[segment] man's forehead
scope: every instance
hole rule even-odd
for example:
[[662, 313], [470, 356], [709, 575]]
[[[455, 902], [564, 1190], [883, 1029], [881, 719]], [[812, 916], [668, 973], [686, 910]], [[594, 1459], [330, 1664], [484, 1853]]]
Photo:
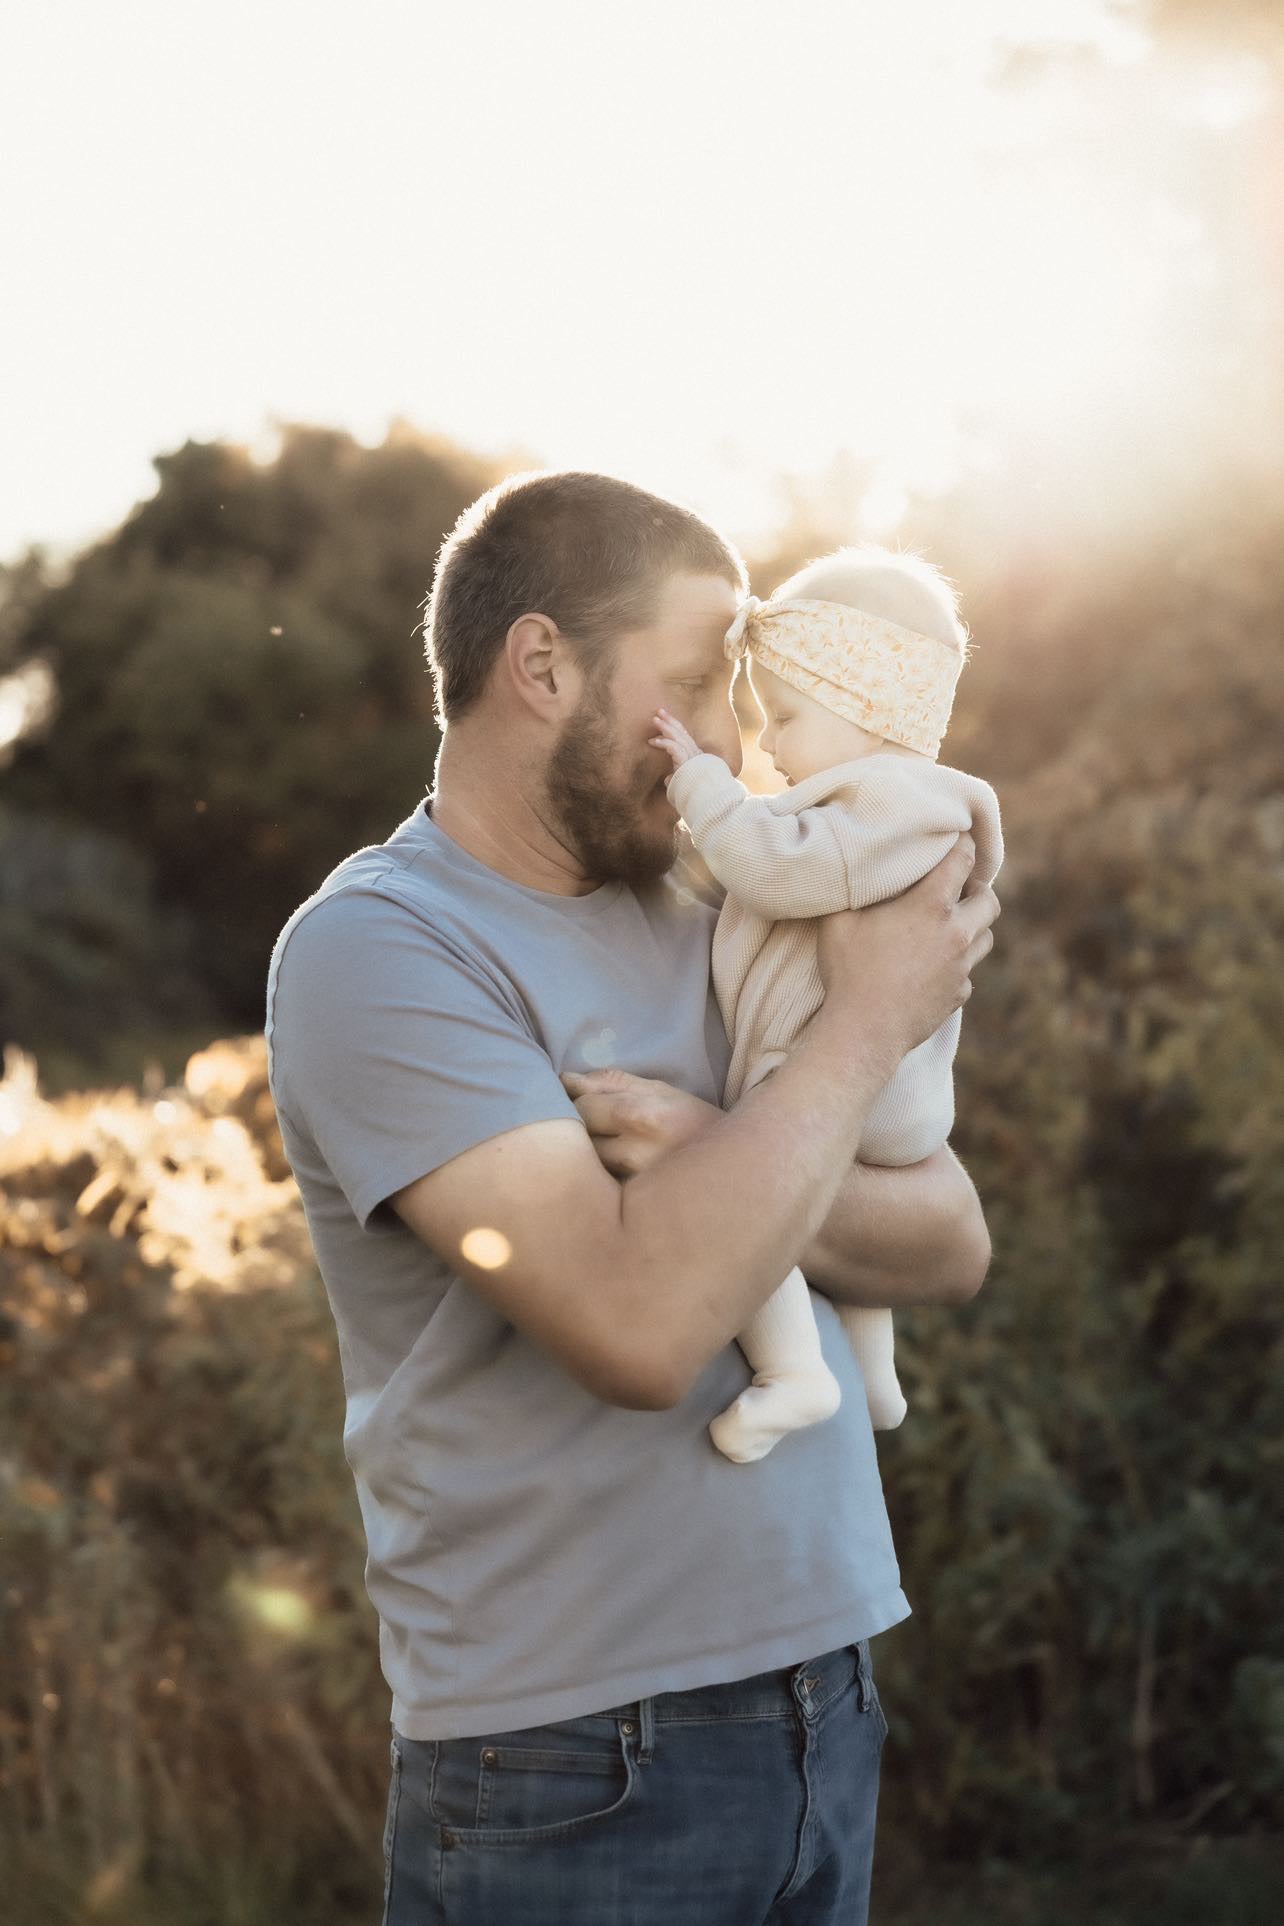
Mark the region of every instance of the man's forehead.
[[723, 640], [735, 614], [738, 598], [733, 584], [718, 576], [681, 573], [667, 577], [658, 597], [651, 635], [658, 651], [667, 656], [692, 653], [711, 667], [724, 662]]

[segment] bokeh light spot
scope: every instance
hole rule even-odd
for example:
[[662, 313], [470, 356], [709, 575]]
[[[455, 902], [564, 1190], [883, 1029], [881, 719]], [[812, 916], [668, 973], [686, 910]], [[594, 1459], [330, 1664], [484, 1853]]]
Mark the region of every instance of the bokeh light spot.
[[489, 1227], [477, 1227], [466, 1234], [461, 1243], [461, 1253], [468, 1262], [486, 1270], [500, 1269], [509, 1262], [513, 1248], [501, 1232]]
[[287, 1636], [300, 1637], [309, 1632], [313, 1617], [312, 1608], [298, 1592], [286, 1586], [259, 1584], [246, 1582], [237, 1587], [238, 1596], [251, 1615], [269, 1629]]

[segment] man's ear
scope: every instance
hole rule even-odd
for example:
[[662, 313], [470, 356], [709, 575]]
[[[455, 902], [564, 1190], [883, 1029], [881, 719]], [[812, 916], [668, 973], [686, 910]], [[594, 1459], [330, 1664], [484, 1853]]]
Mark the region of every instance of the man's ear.
[[511, 625], [506, 637], [504, 654], [509, 680], [515, 694], [528, 708], [547, 720], [563, 719], [577, 703], [579, 696], [579, 671], [572, 654], [556, 623], [541, 613], [526, 613]]

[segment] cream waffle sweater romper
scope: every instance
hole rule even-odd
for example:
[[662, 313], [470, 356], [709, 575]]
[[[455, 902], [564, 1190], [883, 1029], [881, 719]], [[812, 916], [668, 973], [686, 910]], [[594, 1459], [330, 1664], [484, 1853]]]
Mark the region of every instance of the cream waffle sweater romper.
[[[889, 899], [923, 878], [969, 828], [976, 842], [976, 879], [992, 884], [1003, 855], [997, 797], [985, 781], [924, 756], [882, 752], [824, 770], [778, 795], [753, 797], [719, 757], [700, 753], [675, 770], [666, 787], [706, 864], [727, 892], [711, 948], [714, 986], [732, 1048], [724, 1101], [729, 1106], [779, 1066], [818, 1009], [824, 996], [817, 958], [817, 917]], [[872, 1105], [857, 1153], [860, 1162], [895, 1166], [920, 1161], [946, 1142], [955, 1118], [952, 1068], [961, 1028], [961, 1010], [905, 1058]], [[877, 1429], [896, 1424], [905, 1413], [890, 1360], [891, 1312], [839, 1306], [839, 1314], [869, 1380], [868, 1347], [885, 1348], [894, 1394], [887, 1409], [870, 1408]], [[755, 1373], [770, 1375], [781, 1310], [773, 1297], [739, 1338]], [[807, 1287], [796, 1270], [780, 1289], [792, 1290], [795, 1310]]]

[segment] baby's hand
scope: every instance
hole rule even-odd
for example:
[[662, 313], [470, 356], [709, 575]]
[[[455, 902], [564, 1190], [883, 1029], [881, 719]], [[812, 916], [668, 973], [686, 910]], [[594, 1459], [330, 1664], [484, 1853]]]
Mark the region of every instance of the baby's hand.
[[701, 753], [699, 747], [683, 724], [662, 707], [656, 712], [655, 723], [657, 734], [650, 739], [651, 745], [666, 750], [672, 758], [675, 769], [680, 767], [692, 757]]

